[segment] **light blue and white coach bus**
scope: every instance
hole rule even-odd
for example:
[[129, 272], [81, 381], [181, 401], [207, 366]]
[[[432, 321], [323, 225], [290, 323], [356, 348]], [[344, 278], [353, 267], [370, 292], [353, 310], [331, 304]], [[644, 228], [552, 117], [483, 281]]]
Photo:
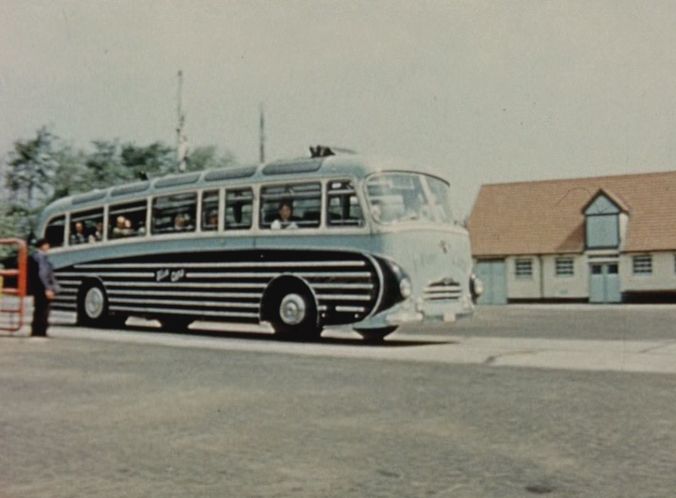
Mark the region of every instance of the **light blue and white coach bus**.
[[354, 155], [334, 155], [330, 149], [319, 149], [318, 157], [273, 162], [267, 164], [173, 175], [108, 188], [57, 200], [42, 212], [37, 232], [52, 243], [50, 257], [63, 290], [52, 307], [77, 313], [78, 323], [94, 326], [121, 326], [130, 315], [158, 319], [167, 330], [185, 329], [194, 320], [206, 320], [271, 324], [278, 335], [297, 338], [317, 338], [324, 326], [350, 325], [367, 340], [380, 340], [403, 323], [449, 322], [474, 313], [470, 285], [472, 261], [467, 231], [453, 220], [449, 204], [449, 183], [435, 176], [411, 170], [406, 164]]

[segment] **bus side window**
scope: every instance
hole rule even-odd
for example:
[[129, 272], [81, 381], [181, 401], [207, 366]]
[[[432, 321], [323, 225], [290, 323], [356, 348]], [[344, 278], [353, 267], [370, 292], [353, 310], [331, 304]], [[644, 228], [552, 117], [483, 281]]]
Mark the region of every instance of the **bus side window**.
[[261, 188], [261, 210], [260, 227], [273, 229], [284, 228], [314, 228], [319, 227], [321, 210], [321, 183], [306, 183], [271, 186]]
[[334, 227], [357, 226], [363, 226], [363, 216], [360, 204], [352, 182], [348, 181], [329, 181], [327, 185], [327, 225]]
[[195, 231], [195, 223], [197, 199], [197, 195], [194, 191], [189, 193], [177, 194], [168, 195], [154, 198], [152, 205], [152, 234], [161, 234], [187, 232], [191, 232]]
[[225, 230], [244, 229], [251, 229], [253, 217], [253, 192], [251, 188], [245, 188], [243, 189], [229, 189], [226, 191], [225, 204]]
[[98, 208], [92, 210], [71, 214], [70, 223], [70, 234], [69, 243], [71, 246], [85, 243], [100, 242], [103, 238], [103, 208]]
[[108, 239], [115, 239], [146, 235], [146, 228], [145, 224], [146, 220], [147, 205], [146, 200], [132, 202], [110, 206], [109, 210], [108, 227]]
[[64, 246], [65, 226], [65, 216], [59, 216], [49, 221], [46, 227], [45, 233], [45, 237], [49, 243], [52, 248]]
[[218, 190], [213, 190], [211, 191], [206, 191], [202, 193], [202, 214], [201, 231], [211, 231], [218, 230], [219, 226], [219, 194]]

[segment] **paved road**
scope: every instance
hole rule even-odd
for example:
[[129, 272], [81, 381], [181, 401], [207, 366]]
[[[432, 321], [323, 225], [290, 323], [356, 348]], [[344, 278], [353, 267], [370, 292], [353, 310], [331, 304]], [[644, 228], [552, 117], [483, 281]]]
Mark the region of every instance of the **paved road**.
[[[282, 344], [262, 334], [176, 335], [136, 330], [115, 333], [55, 326], [53, 340], [0, 337], [0, 497], [297, 496], [420, 496], [487, 497], [562, 496], [599, 497], [672, 497], [676, 486], [676, 375], [632, 372], [500, 367], [500, 357], [486, 363], [457, 363], [443, 357], [473, 341], [511, 341], [471, 323], [449, 331], [406, 330], [384, 347], [365, 346], [341, 330], [318, 344]], [[538, 334], [530, 315], [519, 340], [544, 342], [557, 350], [552, 329], [566, 330], [578, 323], [578, 310], [561, 311], [554, 326], [543, 313]], [[614, 323], [601, 313], [592, 340], [569, 337], [565, 344], [586, 344], [590, 350], [622, 343], [607, 328]], [[623, 342], [669, 342], [668, 330], [654, 331], [648, 330]], [[518, 309], [493, 309], [491, 321], [518, 326]], [[456, 334], [463, 326], [475, 333]], [[434, 362], [419, 359], [436, 355]]]

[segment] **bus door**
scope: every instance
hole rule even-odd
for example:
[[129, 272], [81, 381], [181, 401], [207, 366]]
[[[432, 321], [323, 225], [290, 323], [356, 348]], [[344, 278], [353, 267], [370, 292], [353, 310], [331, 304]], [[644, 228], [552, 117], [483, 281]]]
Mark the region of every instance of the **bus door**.
[[0, 331], [16, 332], [23, 327], [25, 299], [27, 288], [27, 247], [25, 241], [18, 239], [0, 239]]

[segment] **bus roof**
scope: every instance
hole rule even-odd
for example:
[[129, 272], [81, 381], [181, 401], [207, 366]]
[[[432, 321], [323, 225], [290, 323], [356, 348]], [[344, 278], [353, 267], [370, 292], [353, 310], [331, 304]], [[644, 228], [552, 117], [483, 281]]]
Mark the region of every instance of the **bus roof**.
[[303, 179], [321, 178], [340, 176], [362, 178], [372, 173], [390, 170], [403, 170], [420, 171], [405, 163], [397, 160], [350, 154], [334, 156], [280, 160], [258, 165], [239, 166], [170, 175], [118, 185], [105, 189], [99, 189], [58, 199], [47, 206], [42, 212], [39, 225], [58, 213], [76, 210], [84, 210], [108, 203], [126, 201], [158, 194], [193, 188], [197, 190], [212, 187], [217, 188], [225, 186], [274, 181], [293, 180], [302, 175]]

